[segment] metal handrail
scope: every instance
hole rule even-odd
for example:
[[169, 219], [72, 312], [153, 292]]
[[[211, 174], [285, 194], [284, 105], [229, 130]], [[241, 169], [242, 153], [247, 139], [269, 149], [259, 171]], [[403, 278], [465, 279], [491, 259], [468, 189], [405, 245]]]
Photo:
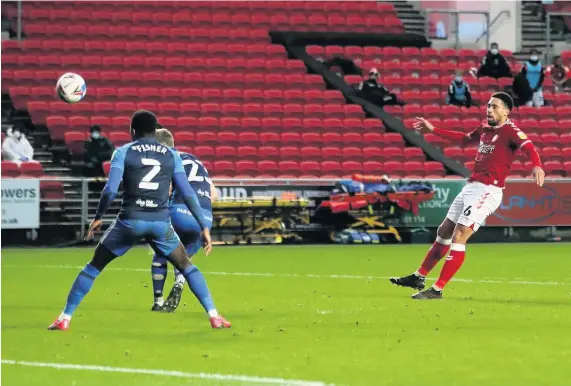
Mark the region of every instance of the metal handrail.
[[553, 55], [553, 51], [551, 47], [551, 17], [554, 16], [571, 16], [571, 12], [550, 12], [546, 13], [546, 51], [545, 49], [547, 63], [550, 63], [552, 59]]
[[22, 40], [22, 0], [18, 0], [17, 3], [17, 40], [20, 41]]
[[[447, 14], [454, 15], [455, 19], [455, 28], [456, 28], [454, 32], [456, 37], [455, 44], [455, 48], [458, 49], [460, 40], [459, 35], [459, 14], [466, 14], [483, 15], [486, 20], [486, 30], [489, 30], [490, 24], [490, 19], [489, 12], [485, 11], [464, 11], [444, 9], [427, 8], [424, 9], [425, 23], [425, 33], [428, 38], [429, 36], [429, 18], [427, 17], [429, 13], [434, 13]], [[490, 43], [490, 39], [489, 35], [486, 35], [486, 44], [488, 47]]]
[[[488, 36], [489, 39], [489, 32], [491, 28], [498, 21], [501, 16], [505, 14], [508, 18], [511, 17], [510, 11], [508, 10], [502, 10], [501, 12], [497, 14], [495, 18], [490, 22], [489, 23], [485, 31], [483, 31], [476, 41], [477, 44], [484, 36]], [[489, 42], [487, 42], [487, 47], [489, 46]]]

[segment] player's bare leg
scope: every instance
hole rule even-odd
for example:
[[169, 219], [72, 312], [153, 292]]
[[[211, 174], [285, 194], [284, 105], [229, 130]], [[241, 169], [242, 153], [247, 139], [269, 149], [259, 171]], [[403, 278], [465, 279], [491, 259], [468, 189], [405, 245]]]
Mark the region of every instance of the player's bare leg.
[[446, 260], [439, 277], [435, 284], [430, 288], [413, 295], [413, 299], [442, 299], [442, 291], [446, 285], [459, 270], [461, 267], [465, 259], [465, 255], [466, 245], [471, 236], [474, 234], [474, 230], [469, 227], [459, 224], [457, 224], [455, 228], [450, 249], [450, 253]]
[[[180, 271], [175, 268], [174, 270], [175, 278], [175, 283], [172, 288], [162, 308], [162, 312], [171, 313], [175, 311], [178, 307], [180, 303], [184, 287], [186, 280], [184, 276]], [[194, 246], [192, 242], [186, 242], [183, 240], [181, 240], [184, 245], [193, 245], [187, 248], [187, 256], [191, 259], [197, 252], [201, 247], [201, 243], [199, 239], [195, 241]]]
[[418, 270], [410, 275], [402, 277], [391, 277], [390, 282], [396, 285], [413, 288], [413, 289], [420, 290], [424, 289], [426, 277], [438, 262], [447, 254], [452, 242], [452, 238], [456, 224], [449, 219], [447, 217], [438, 228], [436, 240], [429, 250]]
[[218, 314], [217, 310], [215, 308], [205, 280], [199, 270], [192, 264], [191, 259], [188, 258], [186, 251], [182, 243], [179, 244], [179, 245], [167, 258], [184, 276], [189, 285], [189, 287], [201, 303], [209, 315], [212, 328], [231, 328], [231, 323]]

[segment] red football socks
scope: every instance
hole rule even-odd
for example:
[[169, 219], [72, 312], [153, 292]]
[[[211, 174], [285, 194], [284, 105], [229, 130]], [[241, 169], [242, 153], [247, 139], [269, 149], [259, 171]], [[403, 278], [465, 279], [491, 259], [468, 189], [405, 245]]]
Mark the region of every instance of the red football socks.
[[462, 244], [456, 244], [451, 244], [450, 253], [441, 271], [439, 279], [436, 282], [433, 287], [437, 290], [442, 290], [446, 285], [458, 271], [461, 267], [465, 259], [465, 250], [466, 246]]
[[418, 275], [426, 277], [434, 267], [443, 257], [447, 255], [450, 247], [451, 241], [450, 239], [442, 239], [441, 237], [437, 236], [436, 240], [432, 246], [429, 250], [425, 258], [417, 272]]

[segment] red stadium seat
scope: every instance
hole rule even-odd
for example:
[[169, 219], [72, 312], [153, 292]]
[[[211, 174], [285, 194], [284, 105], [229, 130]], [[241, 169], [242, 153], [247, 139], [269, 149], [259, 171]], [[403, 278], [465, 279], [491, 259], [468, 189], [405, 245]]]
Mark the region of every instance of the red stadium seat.
[[544, 169], [547, 175], [552, 174], [561, 176], [565, 175], [565, 169], [563, 164], [559, 161], [553, 161], [549, 160], [551, 161], [545, 161], [543, 164]]
[[114, 131], [109, 133], [109, 140], [112, 142], [115, 147], [118, 147], [123, 145], [132, 141], [132, 140], [128, 133], [127, 133], [123, 131]]
[[387, 161], [397, 161], [401, 162], [405, 161], [404, 152], [403, 154], [403, 149], [398, 147], [384, 147], [383, 150], [382, 155], [384, 160]]
[[236, 169], [234, 163], [230, 161], [215, 161], [213, 164], [213, 168], [214, 170], [213, 175], [216, 176], [231, 176], [236, 174]]
[[16, 178], [20, 176], [20, 167], [17, 163], [10, 161], [2, 161], [1, 164], [1, 174], [3, 178]]
[[300, 172], [304, 174], [315, 174], [317, 175], [321, 173], [321, 169], [319, 163], [315, 161], [302, 161], [300, 164]]
[[235, 166], [237, 174], [252, 175], [256, 175], [258, 171], [258, 168], [255, 162], [248, 160], [241, 160], [236, 162]]
[[400, 177], [404, 175], [404, 166], [402, 162], [400, 161], [386, 161], [383, 165], [383, 173], [385, 173], [389, 175], [389, 177]]
[[446, 174], [446, 172], [442, 163], [438, 162], [430, 161], [424, 163], [426, 173], [429, 174], [443, 176], [447, 175]]
[[404, 158], [409, 161], [419, 161], [423, 162], [427, 159], [422, 149], [417, 147], [406, 147], [403, 152]]
[[195, 146], [194, 149], [194, 155], [203, 160], [214, 160], [216, 154], [214, 148], [211, 146]]
[[327, 161], [323, 161], [321, 164], [321, 171], [325, 174], [329, 174], [338, 176], [342, 176], [343, 170], [341, 164], [337, 161], [329, 160]]
[[444, 149], [444, 155], [447, 157], [457, 161], [461, 163], [465, 162], [466, 158], [466, 157], [462, 149], [458, 147], [449, 147]]
[[44, 174], [44, 170], [41, 163], [32, 161], [33, 162], [25, 162], [20, 165], [20, 171], [22, 176], [35, 177], [42, 177]]

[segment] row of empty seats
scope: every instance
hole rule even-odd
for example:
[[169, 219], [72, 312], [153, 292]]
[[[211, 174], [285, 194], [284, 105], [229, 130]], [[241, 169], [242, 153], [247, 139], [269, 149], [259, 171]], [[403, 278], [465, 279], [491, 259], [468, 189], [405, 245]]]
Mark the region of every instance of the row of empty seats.
[[[147, 87], [143, 88], [129, 87], [89, 87], [88, 98], [85, 103], [90, 104], [96, 101], [111, 101], [116, 100], [120, 101], [153, 102], [160, 100], [164, 102], [176, 101], [181, 102], [256, 103], [264, 102], [275, 103], [305, 103], [318, 104], [345, 103], [345, 98], [338, 90], [300, 89], [289, 89], [237, 88], [224, 89], [220, 88], [159, 88]], [[57, 100], [53, 87], [43, 86], [38, 87], [16, 86], [9, 89], [10, 96], [13, 101], [24, 103], [32, 94], [35, 100], [48, 102]], [[427, 98], [433, 97], [433, 94], [427, 94]]]
[[[374, 146], [405, 148], [405, 144], [401, 135], [397, 133], [384, 133], [370, 132], [366, 133], [354, 132], [339, 133], [335, 132], [307, 132], [303, 133], [295, 132], [281, 132], [269, 131], [260, 133], [248, 131], [239, 132], [229, 131], [215, 133], [208, 131], [200, 131], [196, 132], [188, 131], [175, 134], [175, 140], [185, 146], [204, 145], [229, 145], [233, 146], [244, 145], [282, 145], [333, 146], [342, 145], [363, 147]], [[110, 139], [118, 146], [132, 141], [127, 131], [109, 132]], [[64, 137], [69, 141], [78, 141], [85, 138], [85, 134], [78, 132], [65, 132]]]
[[[256, 117], [271, 117], [275, 118], [292, 117], [322, 118], [326, 117], [337, 118], [357, 118], [365, 116], [360, 105], [333, 104], [327, 104], [271, 103], [247, 103], [243, 104], [235, 103], [220, 104], [216, 103], [195, 103], [189, 102], [185, 103], [167, 102], [160, 103], [148, 102], [118, 102], [114, 103], [106, 102], [97, 102], [92, 104], [94, 113], [98, 113], [102, 115], [113, 114], [128, 114], [139, 109], [151, 109], [162, 115], [168, 115], [200, 113], [207, 116], [228, 118], [233, 116]], [[67, 112], [72, 110], [57, 102], [44, 103], [40, 102], [29, 102], [28, 107], [31, 113], [40, 113], [45, 110], [54, 113]]]
[[[49, 21], [39, 22], [33, 19], [27, 23], [24, 32], [27, 36], [38, 37], [42, 32], [55, 38], [67, 37], [91, 37], [108, 35], [116, 31], [109, 28], [118, 23], [128, 27], [128, 35], [118, 35], [139, 38], [149, 37], [156, 39], [181, 38], [183, 33], [172, 36], [168, 29], [174, 27], [180, 27], [191, 24], [195, 27], [208, 28], [240, 28], [254, 26], [271, 30], [290, 30], [294, 28], [298, 31], [325, 31], [335, 30], [342, 32], [370, 32], [378, 33], [393, 32], [404, 32], [404, 27], [399, 18], [393, 15], [355, 15], [351, 16], [333, 15], [328, 17], [321, 15], [313, 15], [308, 17], [299, 13], [284, 13], [272, 16], [262, 13], [239, 13], [233, 14], [220, 12], [213, 15], [207, 12], [170, 14], [166, 13], [131, 13], [126, 12], [114, 14], [122, 21], [116, 21], [112, 19], [102, 19], [86, 20], [88, 27], [83, 24], [77, 24], [81, 19], [67, 19], [59, 18], [58, 22], [69, 25], [53, 24]], [[91, 12], [88, 17], [104, 17], [105, 13], [101, 12]], [[89, 15], [82, 11], [82, 15]], [[84, 25], [83, 29], [78, 27]]]
[[[342, 133], [334, 132], [307, 132], [303, 133], [295, 132], [287, 132], [265, 131], [260, 133], [247, 131], [237, 133], [233, 131], [227, 131], [215, 133], [208, 131], [199, 131], [195, 133], [191, 132], [181, 133], [190, 135], [182, 137], [177, 137], [179, 142], [186, 146], [199, 144], [204, 145], [228, 145], [232, 146], [245, 145], [251, 145], [255, 146], [266, 145], [327, 146], [354, 146], [361, 147], [372, 146], [405, 148], [405, 144], [401, 135], [397, 133], [383, 133], [371, 132], [367, 133], [351, 132]], [[110, 134], [110, 138], [118, 145], [130, 142], [131, 139], [125, 130]], [[58, 134], [69, 142], [83, 140], [84, 134], [77, 135], [62, 131]]]
[[[386, 2], [362, 1], [243, 1], [167, 1], [122, 1], [105, 2], [119, 13], [124, 9], [131, 11], [141, 10], [157, 12], [164, 9], [169, 12], [192, 11], [228, 10], [233, 12], [237, 10], [267, 11], [273, 14], [285, 11], [296, 11], [312, 13], [328, 14], [336, 12], [349, 13], [360, 13], [378, 10], [385, 12], [396, 12], [393, 4]], [[51, 1], [30, 1], [23, 4], [24, 11], [28, 11], [44, 9], [53, 10], [67, 10], [80, 8], [85, 11], [97, 11], [101, 9], [99, 1], [71, 1], [67, 2]], [[15, 4], [3, 4], [2, 12], [7, 12], [12, 17], [16, 16]]]
[[[425, 155], [420, 148], [412, 147], [406, 147], [397, 139], [392, 142], [387, 136], [386, 145], [382, 148], [375, 146], [358, 147], [353, 145], [344, 146], [338, 141], [327, 144], [321, 143], [314, 143], [310, 146], [304, 146], [296, 140], [289, 141], [287, 133], [278, 139], [273, 137], [274, 133], [267, 133], [256, 137], [250, 134], [237, 139], [229, 133], [222, 133], [215, 138], [208, 138], [208, 134], [204, 133], [206, 138], [205, 142], [197, 142], [195, 138], [200, 138], [202, 133], [197, 133], [191, 137], [185, 132], [175, 134], [175, 142], [177, 146], [182, 146], [190, 152], [196, 155], [201, 159], [212, 160], [215, 156], [219, 159], [253, 159], [257, 160], [272, 159], [295, 159], [315, 160], [338, 159], [371, 160], [426, 161]], [[83, 143], [88, 139], [89, 133], [72, 131], [65, 133], [65, 141], [75, 153], [83, 153]], [[132, 142], [131, 136], [124, 131], [103, 132], [116, 147]], [[224, 139], [224, 134], [228, 137]]]
[[264, 72], [286, 71], [289, 67], [287, 63], [297, 63], [290, 68], [305, 69], [303, 62], [295, 60], [238, 57], [230, 59], [218, 58], [207, 59], [200, 57], [195, 58], [183, 56], [176, 57], [164, 56], [102, 56], [98, 55], [82, 56], [66, 55], [62, 53], [60, 54], [38, 56], [30, 54], [4, 54], [2, 62], [9, 69], [22, 69], [26, 67], [32, 69], [46, 69], [73, 68], [78, 66], [82, 71], [97, 70], [106, 70], [133, 71], [138, 69], [150, 71], [155, 70], [165, 70], [175, 71], [179, 70], [190, 71], [198, 71], [202, 68], [209, 68], [210, 73], [222, 70], [238, 71], [245, 70]]
[[[358, 46], [352, 45], [344, 46], [328, 45], [330, 46], [308, 45], [305, 50], [311, 55], [321, 58], [330, 58], [336, 56], [345, 56], [352, 59], [369, 60], [379, 59], [381, 66], [384, 62], [401, 61], [410, 61], [415, 60], [418, 62], [431, 63], [445, 63], [465, 61], [477, 61], [481, 62], [482, 58], [487, 54], [487, 50], [458, 49], [458, 50], [450, 48], [435, 49], [430, 47], [421, 48], [413, 47], [396, 47]], [[509, 61], [515, 60], [511, 51], [505, 50], [500, 50], [501, 54]]]
[[[188, 117], [190, 122], [208, 119], [215, 125], [219, 124], [218, 117], [225, 118], [301, 118], [322, 118], [327, 116], [333, 118], [364, 118], [364, 112], [360, 106], [354, 105], [329, 104], [325, 105], [311, 104], [305, 106], [301, 104], [257, 103], [238, 104], [234, 103], [223, 104], [211, 103], [179, 103], [169, 102], [163, 103], [143, 102], [139, 103], [129, 102], [100, 102], [92, 104], [93, 108], [91, 111], [65, 108], [57, 102], [28, 102], [27, 108], [33, 123], [45, 125], [48, 114], [58, 114], [71, 113], [79, 115], [98, 115], [111, 117], [122, 116], [131, 116], [134, 111], [141, 109], [154, 111], [163, 116], [183, 115]], [[319, 126], [319, 122], [314, 124]], [[67, 123], [66, 118], [62, 117]]]
[[[8, 161], [1, 161], [1, 178], [44, 178], [49, 177], [45, 173], [41, 163], [37, 162], [29, 162], [19, 163]], [[57, 202], [64, 198], [64, 189], [61, 181], [53, 180], [40, 181], [40, 194], [42, 199], [51, 200]]]
[[[183, 2], [175, 9], [164, 7], [155, 10], [148, 7], [139, 7], [135, 4], [127, 2], [119, 4], [112, 9], [102, 9], [91, 4], [82, 2], [48, 2], [44, 4], [26, 4], [23, 8], [23, 17], [26, 22], [45, 23], [47, 27], [64, 25], [73, 22], [82, 22], [94, 27], [116, 23], [124, 25], [151, 26], [163, 25], [168, 27], [190, 24], [203, 27], [220, 26], [250, 27], [255, 26], [271, 29], [320, 30], [333, 28], [338, 31], [404, 31], [404, 27], [391, 4], [379, 4], [372, 2], [359, 4], [350, 2], [329, 5], [319, 2], [285, 5], [276, 4], [266, 5], [261, 3], [252, 7], [247, 3], [240, 5], [234, 4], [230, 6], [216, 2], [205, 7], [193, 5], [187, 7]], [[3, 11], [9, 17], [14, 18], [14, 6], [4, 6]], [[80, 33], [84, 33], [91, 28], [84, 28]], [[47, 33], [57, 31], [46, 29]]]
[[191, 43], [170, 42], [172, 43], [138, 41], [104, 40], [87, 41], [83, 40], [57, 40], [27, 39], [20, 42], [13, 40], [6, 40], [2, 42], [2, 54], [21, 54], [48, 55], [58, 52], [70, 54], [92, 55], [102, 53], [109, 55], [140, 55], [169, 54], [169, 56], [199, 57], [206, 56], [241, 56], [250, 58], [255, 57], [269, 58], [286, 58], [286, 51], [284, 47], [276, 44], [262, 43], [243, 44], [239, 43], [197, 43], [190, 39]]
[[[202, 129], [214, 132], [233, 130], [239, 135], [243, 131], [273, 131], [278, 130], [302, 132], [315, 131], [321, 132], [326, 131], [334, 132], [357, 131], [362, 133], [369, 132], [383, 133], [385, 129], [381, 121], [373, 118], [348, 118], [344, 119], [336, 118], [327, 118], [323, 119], [315, 118], [276, 118], [272, 117], [264, 118], [249, 117], [240, 119], [226, 117], [221, 119], [206, 116], [198, 118], [191, 116], [174, 117], [168, 116], [159, 116], [160, 122], [171, 130], [176, 131], [193, 131]], [[122, 131], [129, 127], [130, 121], [130, 116], [111, 117], [95, 115], [89, 117], [77, 116], [71, 116], [67, 118], [63, 116], [48, 116], [49, 127], [60, 127], [72, 130], [86, 130], [93, 125], [99, 125], [104, 130], [115, 130]]]
[[[91, 30], [98, 33], [91, 36], [83, 36], [83, 39], [77, 40], [77, 36], [45, 36], [47, 26], [42, 25], [38, 27], [23, 27], [26, 34], [26, 39], [18, 44], [10, 43], [2, 43], [10, 47], [15, 51], [27, 51], [26, 48], [30, 46], [36, 51], [40, 50], [45, 51], [46, 46], [56, 46], [53, 42], [58, 41], [63, 42], [57, 49], [66, 51], [83, 50], [85, 45], [76, 43], [79, 41], [87, 43], [95, 40], [106, 39], [112, 42], [117, 41], [119, 45], [112, 45], [108, 46], [110, 52], [116, 50], [115, 47], [122, 48], [125, 42], [130, 42], [138, 45], [145, 40], [137, 39], [130, 35], [129, 27], [123, 26], [102, 26]], [[181, 44], [186, 45], [190, 41], [193, 43], [244, 43], [249, 44], [264, 43], [269, 43], [269, 37], [268, 30], [264, 28], [244, 28], [240, 29], [220, 28], [194, 28], [190, 26], [169, 29], [169, 34], [172, 38], [170, 44], [176, 45]], [[44, 38], [48, 39], [46, 45], [38, 48], [35, 42]], [[32, 41], [34, 43], [26, 43], [26, 40]], [[165, 41], [161, 43], [165, 46]], [[140, 46], [136, 50], [141, 50]]]
[[[300, 161], [276, 161], [270, 160], [258, 161], [242, 160], [240, 161], [204, 161], [203, 163], [209, 172], [216, 177], [235, 177], [242, 178], [246, 177], [269, 178], [295, 178], [299, 177], [306, 178], [335, 178], [348, 177], [355, 173], [388, 174], [394, 177], [401, 177], [412, 174], [432, 178], [441, 178], [447, 175], [440, 162], [423, 162], [413, 161], [407, 162], [389, 161], [385, 162], [373, 161], [360, 162], [356, 161]], [[105, 169], [109, 170], [109, 164], [106, 164]]]
[[45, 175], [44, 170], [41, 163], [37, 162], [29, 162], [19, 163], [8, 161], [2, 161], [1, 163], [2, 177], [8, 178], [12, 178], [22, 176], [37, 177], [41, 177]]
[[[92, 94], [90, 84], [96, 91], [99, 87], [116, 86], [105, 89], [106, 97], [117, 96], [119, 87], [140, 88], [154, 87], [159, 93], [162, 87], [169, 88], [176, 95], [187, 89], [206, 88], [216, 87], [220, 89], [229, 88], [257, 88], [289, 90], [287, 89], [322, 90], [326, 87], [321, 77], [317, 75], [304, 74], [302, 69], [291, 66], [292, 68], [287, 75], [271, 73], [250, 73], [228, 72], [224, 74], [219, 72], [206, 73], [194, 72], [138, 72], [134, 71], [122, 72], [105, 71], [101, 72], [85, 71], [78, 71], [86, 81], [88, 86], [88, 95]], [[2, 87], [3, 93], [8, 93], [11, 87], [31, 87], [38, 86], [53, 87], [54, 82], [64, 71], [55, 71], [11, 70], [2, 69]], [[97, 96], [97, 90], [93, 95]]]

